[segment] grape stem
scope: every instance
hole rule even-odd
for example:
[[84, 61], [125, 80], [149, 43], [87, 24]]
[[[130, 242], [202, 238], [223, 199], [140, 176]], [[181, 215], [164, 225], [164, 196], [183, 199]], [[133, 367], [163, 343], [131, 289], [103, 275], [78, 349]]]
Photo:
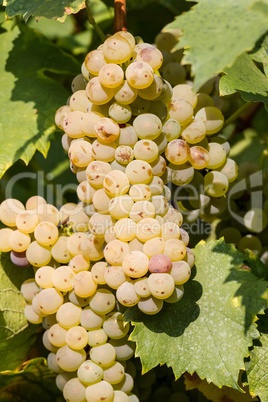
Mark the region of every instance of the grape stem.
[[86, 9], [89, 23], [91, 24], [96, 31], [100, 38], [103, 42], [106, 40], [106, 36], [100, 28], [98, 24], [96, 22], [92, 14], [90, 6], [90, 0], [86, 0]]
[[114, 0], [114, 32], [123, 31], [127, 31], [126, 24], [126, 0]]

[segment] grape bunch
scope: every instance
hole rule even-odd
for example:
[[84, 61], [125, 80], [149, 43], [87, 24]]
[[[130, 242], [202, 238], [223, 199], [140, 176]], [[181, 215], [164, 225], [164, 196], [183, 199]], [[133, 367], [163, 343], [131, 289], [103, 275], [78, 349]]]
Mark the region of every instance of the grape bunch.
[[71, 169], [77, 177], [77, 203], [67, 203], [58, 209], [39, 196], [32, 197], [24, 204], [11, 197], [0, 204], [0, 220], [6, 227], [0, 230], [1, 252], [9, 252], [13, 263], [20, 266], [32, 265], [35, 277], [25, 281], [20, 288], [26, 302], [25, 316], [32, 324], [42, 324], [44, 328], [43, 343], [49, 352], [48, 365], [57, 375], [56, 382], [67, 402], [96, 402], [104, 399], [108, 402], [139, 401], [134, 392], [133, 369], [130, 362], [135, 352], [134, 344], [129, 341], [130, 324], [124, 321], [125, 308], [136, 306], [145, 314], [154, 315], [162, 310], [164, 303], [175, 303], [183, 297], [185, 284], [190, 278], [195, 256], [189, 246], [190, 237], [183, 227], [183, 214], [176, 208], [180, 205], [171, 198], [177, 196], [176, 189], [181, 189], [189, 195], [189, 188], [196, 190], [194, 209], [200, 208], [200, 203], [223, 198], [237, 174], [236, 166], [228, 156], [229, 149], [226, 140], [218, 134], [224, 123], [223, 115], [207, 95], [194, 92], [190, 83], [172, 84], [159, 74], [164, 60], [162, 51], [152, 44], [137, 42], [130, 33], [121, 31], [108, 37], [101, 46], [87, 54], [81, 68], [81, 73], [72, 80], [72, 96], [55, 112], [55, 123], [62, 132], [62, 145], [68, 154]]

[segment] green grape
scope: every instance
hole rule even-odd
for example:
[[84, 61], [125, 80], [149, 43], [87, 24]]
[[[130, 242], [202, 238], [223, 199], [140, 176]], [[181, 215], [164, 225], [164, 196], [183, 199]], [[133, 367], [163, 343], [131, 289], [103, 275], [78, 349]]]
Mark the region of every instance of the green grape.
[[163, 87], [163, 80], [159, 75], [155, 74], [154, 75], [153, 82], [147, 87], [143, 89], [139, 89], [138, 91], [138, 95], [142, 98], [148, 100], [154, 100], [158, 98], [161, 94]]
[[178, 165], [183, 164], [189, 160], [190, 154], [190, 148], [189, 146], [184, 140], [180, 139], [174, 139], [168, 143], [167, 147], [165, 151], [165, 155], [168, 161], [175, 165]]
[[108, 286], [113, 289], [117, 289], [123, 282], [127, 281], [127, 276], [122, 268], [122, 266], [118, 266], [110, 265], [107, 269], [104, 274], [104, 277]]
[[175, 287], [175, 283], [174, 280], [170, 274], [164, 273], [152, 273], [148, 278], [148, 285], [151, 292], [154, 297], [158, 299], [164, 299], [170, 296], [173, 292]]
[[108, 63], [103, 65], [98, 74], [100, 82], [103, 86], [110, 88], [114, 88], [118, 86], [123, 82], [124, 78], [124, 72], [122, 68], [122, 67], [117, 64], [113, 63]]
[[123, 80], [123, 81], [120, 85], [115, 88], [114, 97], [115, 100], [119, 103], [125, 105], [132, 104], [132, 102], [134, 102], [138, 95], [138, 89], [135, 88], [130, 85], [127, 80]]
[[103, 369], [98, 365], [91, 360], [85, 360], [79, 367], [77, 371], [77, 376], [81, 383], [85, 385], [86, 386], [92, 384], [94, 384], [100, 382], [103, 378]]
[[57, 388], [61, 391], [63, 391], [63, 389], [68, 380], [70, 380], [72, 378], [76, 377], [76, 372], [62, 372], [56, 375], [56, 380], [55, 380]]
[[114, 390], [120, 390], [128, 394], [133, 390], [134, 385], [134, 381], [130, 374], [126, 373], [125, 372], [124, 377], [119, 383], [113, 385]]
[[240, 240], [242, 236], [240, 232], [237, 228], [233, 227], [227, 227], [223, 229], [222, 229], [219, 234], [219, 238], [223, 236], [226, 243], [230, 243], [237, 244]]
[[221, 111], [221, 110], [214, 106], [206, 106], [202, 108], [198, 110], [198, 111], [195, 115], [195, 120], [200, 120], [204, 122], [206, 129], [206, 134], [209, 135], [217, 133], [223, 127], [224, 121], [224, 117]]
[[188, 281], [191, 275], [191, 269], [188, 263], [182, 260], [182, 261], [173, 262], [172, 265], [170, 272], [170, 274], [172, 277], [174, 281], [175, 285], [182, 285]]
[[264, 230], [267, 226], [268, 221], [266, 213], [261, 209], [259, 208], [253, 208], [249, 210], [248, 210], [244, 216], [243, 222], [245, 227], [250, 231], [254, 233], [259, 233]]
[[68, 152], [68, 156], [70, 160], [75, 166], [82, 167], [86, 167], [89, 163], [93, 161], [93, 158], [92, 147], [91, 143], [86, 140], [82, 139], [79, 139], [71, 142]]
[[68, 345], [64, 345], [57, 350], [56, 354], [57, 362], [60, 368], [63, 370], [68, 372], [72, 372], [78, 369], [82, 363], [86, 360], [86, 353], [84, 349], [79, 350], [75, 350], [71, 349]]
[[9, 241], [11, 234], [13, 234], [13, 229], [9, 228], [3, 228], [1, 229], [0, 230], [0, 251], [3, 252], [7, 252], [11, 251], [13, 247], [11, 245]]
[[[84, 88], [74, 92], [72, 96], [70, 97], [69, 101], [69, 105], [71, 109], [70, 111], [79, 110], [85, 113], [89, 110], [87, 109], [92, 105], [87, 96]], [[56, 112], [55, 119], [56, 120], [57, 113]], [[66, 109], [66, 113], [67, 111], [69, 109]]]
[[[59, 129], [64, 130], [64, 121], [65, 119], [72, 110], [70, 105], [65, 105], [60, 107], [56, 110], [56, 111], [54, 119], [56, 125]], [[30, 208], [25, 208], [28, 209], [32, 209]], [[80, 110], [79, 108], [78, 110]]]
[[141, 89], [149, 87], [152, 83], [154, 79], [154, 73], [153, 69], [147, 62], [141, 61], [135, 61], [133, 62], [127, 66], [125, 73], [125, 74], [128, 84], [137, 89]]
[[68, 329], [80, 324], [82, 309], [80, 306], [77, 306], [70, 302], [65, 302], [55, 311], [56, 313], [56, 317], [58, 324], [62, 327], [66, 329]]
[[13, 198], [8, 198], [1, 203], [0, 208], [0, 219], [3, 224], [10, 227], [15, 227], [16, 225], [16, 221], [17, 215], [18, 215], [23, 212], [24, 212], [25, 208], [23, 204], [20, 201]]
[[51, 260], [52, 256], [51, 253], [50, 248], [45, 246], [41, 246], [37, 241], [33, 241], [29, 246], [26, 251], [26, 257], [30, 264], [34, 266], [35, 267], [40, 267], [44, 265], [48, 265]]
[[55, 270], [53, 267], [44, 265], [38, 268], [35, 273], [35, 280], [38, 286], [42, 287], [43, 288], [51, 288], [54, 286], [53, 283], [52, 276]]
[[181, 133], [182, 138], [188, 143], [191, 144], [197, 144], [205, 138], [206, 132], [206, 128], [204, 123], [201, 119], [196, 121], [194, 120], [184, 127], [182, 132]]
[[94, 280], [92, 273], [89, 271], [81, 271], [76, 274], [75, 275], [73, 279], [73, 288], [76, 295], [82, 298], [86, 298], [92, 296], [95, 292], [97, 289], [97, 284]]
[[[91, 102], [95, 105], [103, 105], [109, 102], [113, 98], [114, 94], [114, 90], [113, 88], [109, 88], [101, 84], [99, 77], [92, 77], [87, 84], [86, 88], [86, 92], [87, 96]], [[74, 113], [76, 112], [72, 112], [70, 113]]]
[[123, 124], [128, 122], [131, 118], [132, 115], [132, 111], [130, 106], [126, 104], [121, 104], [117, 102], [115, 102], [110, 105], [108, 113], [110, 118], [111, 118], [116, 122], [119, 124]]
[[157, 145], [154, 141], [150, 140], [139, 140], [135, 145], [133, 151], [134, 149], [134, 157], [139, 160], [139, 159], [145, 161], [149, 163], [153, 162], [158, 156], [159, 151]]
[[161, 133], [162, 131], [162, 123], [159, 117], [151, 113], [142, 113], [135, 117], [133, 121], [133, 127], [136, 132], [137, 136], [141, 139], [145, 139], [152, 140], [156, 139]]
[[106, 64], [107, 64], [107, 60], [106, 62], [102, 49], [97, 49], [89, 52], [86, 56], [84, 61], [86, 69], [93, 75], [97, 75], [102, 67]]
[[207, 166], [210, 169], [216, 169], [223, 165], [226, 161], [227, 155], [225, 150], [223, 146], [220, 144], [216, 142], [210, 142], [208, 145], [209, 162]]
[[129, 402], [130, 400], [129, 395], [124, 392], [119, 390], [115, 390], [114, 393], [114, 397], [113, 402]]
[[191, 183], [195, 173], [194, 168], [190, 162], [191, 161], [188, 161], [184, 163], [179, 165], [175, 165], [170, 163], [168, 166], [169, 173], [170, 175], [170, 179], [172, 183], [178, 186], [186, 185], [190, 183]]
[[168, 81], [173, 87], [179, 84], [181, 84], [185, 82], [186, 78], [186, 71], [185, 67], [175, 61], [171, 61], [167, 63], [166, 63], [161, 70], [162, 77]]
[[37, 304], [38, 308], [43, 315], [48, 315], [56, 313], [60, 307], [62, 307], [64, 301], [63, 296], [61, 292], [54, 288], [48, 288], [46, 289], [42, 289], [35, 297], [37, 300]]
[[95, 329], [89, 330], [87, 334], [88, 340], [88, 344], [92, 347], [102, 345], [107, 343], [108, 337], [106, 333], [103, 328], [98, 328], [100, 329]]
[[208, 173], [207, 173], [204, 178], [204, 182], [205, 190], [208, 195], [212, 197], [221, 197], [225, 195], [228, 190], [229, 184], [227, 177], [222, 173], [217, 171], [212, 171]]
[[195, 145], [190, 148], [190, 153], [189, 160], [192, 165], [194, 169], [203, 169], [210, 166], [211, 157], [209, 152], [203, 147], [201, 146]]
[[16, 218], [16, 226], [18, 230], [23, 233], [33, 233], [39, 221], [37, 213], [31, 210], [25, 210], [17, 215]]
[[97, 346], [91, 347], [90, 351], [89, 352], [90, 359], [101, 367], [104, 368], [109, 366], [113, 363], [115, 362], [116, 356], [115, 348], [109, 343], [104, 343], [104, 344]]
[[192, 121], [193, 115], [193, 109], [192, 105], [188, 102], [182, 99], [173, 99], [172, 97], [172, 99], [169, 106], [169, 118], [174, 119], [182, 126], [185, 126]]
[[135, 290], [134, 283], [135, 282], [125, 281], [117, 288], [116, 293], [116, 298], [122, 306], [131, 307], [137, 304], [138, 304], [139, 300], [140, 299]]
[[114, 295], [109, 289], [99, 288], [98, 288], [94, 294], [90, 299], [89, 306], [93, 311], [95, 313], [99, 315], [106, 314], [110, 312], [114, 309], [116, 300]]
[[42, 313], [38, 314], [33, 310], [33, 308], [31, 304], [26, 304], [23, 311], [24, 313], [24, 315], [27, 320], [28, 321], [33, 324], [41, 324], [43, 319], [43, 315], [41, 314]]
[[20, 288], [20, 291], [23, 297], [27, 303], [31, 303], [35, 295], [39, 293], [40, 291], [40, 287], [39, 289], [38, 285], [34, 279], [35, 278], [30, 278], [23, 281]]
[[71, 259], [71, 254], [70, 254], [67, 246], [68, 238], [67, 236], [59, 236], [55, 243], [52, 245], [51, 252], [52, 257], [58, 262], [62, 263], [63, 264], [67, 264]]
[[88, 333], [86, 329], [81, 326], [75, 326], [70, 328], [69, 328], [66, 333], [66, 342], [69, 347], [74, 350], [82, 350], [88, 343]]
[[114, 347], [116, 354], [116, 360], [119, 361], [124, 361], [128, 360], [134, 355], [135, 349], [135, 343], [128, 340], [128, 334], [126, 337], [118, 339], [109, 339], [109, 343]]
[[58, 227], [52, 222], [48, 222], [45, 221], [38, 223], [34, 230], [34, 236], [36, 241], [40, 244], [44, 246], [50, 246], [56, 242], [59, 236], [59, 232]]
[[66, 401], [75, 402], [86, 402], [85, 394], [86, 392], [86, 387], [80, 382], [79, 378], [74, 377], [74, 378], [69, 379], [64, 386], [62, 391], [63, 393], [63, 397], [64, 397]]
[[260, 240], [256, 235], [248, 234], [247, 234], [240, 239], [237, 245], [238, 249], [242, 252], [243, 252], [247, 249], [248, 249], [252, 250], [255, 254], [259, 256], [262, 250], [262, 244]]
[[115, 33], [107, 38], [104, 42], [102, 48], [103, 53], [105, 58], [109, 63], [113, 63], [120, 64], [126, 62], [131, 56], [133, 48], [132, 47], [129, 41], [121, 34]]
[[96, 313], [89, 307], [86, 307], [82, 310], [81, 315], [81, 326], [88, 330], [98, 329], [101, 328], [105, 318], [105, 315]]
[[[161, 311], [161, 310], [163, 307], [163, 300], [159, 298], [157, 298], [152, 295], [151, 295], [147, 297], [141, 297], [138, 303], [138, 306], [139, 310], [146, 314], [150, 315], [154, 315]], [[151, 291], [149, 287], [150, 293]]]
[[57, 347], [61, 347], [65, 345], [66, 345], [66, 338], [67, 330], [59, 325], [58, 323], [54, 323], [48, 330], [48, 339], [51, 343], [53, 345]]

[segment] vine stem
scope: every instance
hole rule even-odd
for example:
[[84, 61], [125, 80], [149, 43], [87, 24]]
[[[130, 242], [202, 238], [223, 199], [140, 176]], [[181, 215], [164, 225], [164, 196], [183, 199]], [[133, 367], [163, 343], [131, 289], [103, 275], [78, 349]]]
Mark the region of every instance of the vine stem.
[[106, 36], [100, 28], [98, 24], [96, 22], [91, 12], [89, 1], [90, 0], [86, 0], [86, 6], [87, 14], [89, 22], [94, 28], [102, 41], [104, 42], [106, 38]]
[[127, 31], [126, 22], [126, 0], [114, 0], [114, 32], [123, 31]]

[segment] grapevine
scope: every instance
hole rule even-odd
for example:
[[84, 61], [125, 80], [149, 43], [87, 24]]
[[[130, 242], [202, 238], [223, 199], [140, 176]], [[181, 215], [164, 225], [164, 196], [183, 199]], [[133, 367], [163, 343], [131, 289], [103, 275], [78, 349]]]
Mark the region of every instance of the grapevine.
[[[11, 184], [4, 182], [5, 190], [0, 205], [0, 249], [3, 267], [12, 267], [11, 272], [21, 272], [14, 291], [20, 299], [19, 313], [24, 324], [15, 325], [5, 316], [4, 334], [9, 325], [19, 333], [3, 336], [5, 342], [32, 330], [35, 345], [29, 346], [20, 367], [1, 370], [0, 380], [7, 381], [7, 387], [3, 386], [3, 402], [15, 394], [6, 377], [14, 370], [27, 378], [27, 370], [42, 370], [48, 375], [50, 399], [71, 402], [147, 402], [165, 399], [169, 402], [179, 401], [219, 401], [226, 397], [231, 401], [265, 401], [266, 391], [256, 384], [259, 378], [254, 372], [267, 345], [267, 232], [268, 228], [267, 153], [267, 134], [258, 143], [259, 161], [236, 156], [236, 142], [242, 128], [252, 125], [264, 114], [263, 98], [252, 99], [256, 104], [231, 89], [232, 75], [237, 73], [234, 65], [226, 63], [223, 70], [200, 78], [186, 43], [184, 15], [181, 11], [181, 28], [173, 21], [163, 27], [149, 40], [128, 28], [126, 2], [114, 0], [112, 27], [102, 30], [96, 20], [94, 7], [89, 0], [84, 6], [78, 3], [63, 11], [77, 17], [76, 23], [81, 25], [80, 14], [94, 37], [91, 46], [85, 46], [74, 62], [75, 69], [61, 85], [66, 89], [50, 115], [55, 133], [55, 141], [62, 156], [67, 179], [72, 183], [72, 192], [58, 201], [40, 191], [24, 197], [14, 196]], [[217, 369], [200, 364], [203, 353], [216, 362]], [[257, 69], [263, 58], [261, 50], [255, 54], [252, 44], [252, 62]], [[185, 361], [186, 346], [191, 338], [200, 340], [200, 345], [194, 345]], [[205, 346], [202, 329], [213, 347]], [[260, 18], [259, 35], [266, 32]], [[195, 12], [195, 7], [188, 6], [186, 14]], [[231, 357], [230, 348], [233, 338], [235, 351]], [[52, 65], [48, 75], [58, 74]], [[19, 388], [18, 401], [22, 400], [23, 389]], [[228, 350], [229, 356], [222, 356], [222, 350]], [[8, 14], [10, 5], [8, 1], [5, 7]], [[53, 175], [44, 178], [48, 182]]]

